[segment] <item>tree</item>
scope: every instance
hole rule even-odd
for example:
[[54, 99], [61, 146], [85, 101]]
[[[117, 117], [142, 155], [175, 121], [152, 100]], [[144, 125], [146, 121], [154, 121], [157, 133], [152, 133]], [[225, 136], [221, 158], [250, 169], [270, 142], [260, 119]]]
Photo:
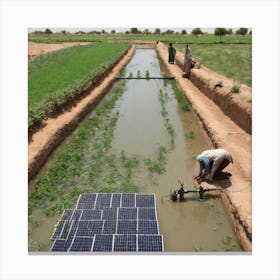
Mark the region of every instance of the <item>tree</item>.
[[143, 34], [150, 34], [151, 32], [147, 29], [146, 28], [143, 32]]
[[186, 35], [187, 33], [187, 32], [184, 28], [181, 32], [181, 35]]
[[192, 30], [191, 34], [195, 35], [196, 36], [201, 35], [199, 34], [203, 34], [203, 33], [200, 28], [196, 28]]
[[117, 32], [115, 30], [111, 30], [111, 34], [115, 34]]
[[165, 34], [170, 35], [174, 34], [174, 31], [173, 30], [169, 30], [169, 29], [165, 31]]
[[156, 28], [154, 32], [156, 34], [161, 34], [161, 30], [158, 28]]
[[220, 43], [222, 43], [222, 36], [226, 35], [227, 34], [227, 30], [224, 28], [216, 28], [214, 31], [214, 35], [219, 36], [220, 36]]
[[233, 32], [232, 28], [231, 28], [227, 30], [227, 34], [232, 35], [233, 33]]
[[46, 28], [48, 29], [45, 29], [45, 34], [52, 34], [53, 33], [50, 29]]
[[244, 36], [245, 35], [248, 33], [248, 28], [241, 28], [237, 30], [236, 33], [237, 34]]
[[131, 28], [130, 27], [130, 32], [131, 34], [135, 34], [139, 33], [138, 29], [135, 27]]

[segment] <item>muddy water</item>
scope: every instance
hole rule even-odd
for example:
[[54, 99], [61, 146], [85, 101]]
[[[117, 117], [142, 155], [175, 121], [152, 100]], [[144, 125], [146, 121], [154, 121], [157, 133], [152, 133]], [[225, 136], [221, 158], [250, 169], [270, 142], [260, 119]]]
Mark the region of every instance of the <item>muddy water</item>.
[[[116, 153], [125, 150], [128, 155], [137, 154], [156, 157], [158, 145], [168, 147], [166, 170], [164, 174], [150, 176], [144, 168], [134, 177], [135, 184], [141, 186], [140, 192], [155, 193], [157, 198], [157, 207], [160, 230], [164, 236], [165, 250], [171, 252], [194, 251], [237, 251], [241, 250], [235, 239], [227, 214], [218, 195], [214, 196], [208, 196], [206, 200], [202, 202], [198, 201], [197, 195], [187, 195], [185, 202], [171, 202], [168, 198], [169, 190], [178, 188], [178, 179], [184, 182], [187, 189], [194, 189], [193, 176], [197, 175], [198, 167], [195, 158], [200, 152], [211, 147], [210, 142], [200, 126], [193, 112], [186, 112], [179, 108], [177, 101], [174, 97], [171, 85], [159, 79], [152, 80], [129, 80], [126, 87], [127, 89], [120, 104], [120, 117], [114, 133], [113, 149]], [[148, 69], [151, 77], [161, 77], [161, 69], [154, 49], [138, 49], [130, 64], [126, 68], [126, 76], [131, 74], [135, 77], [140, 69], [142, 77]], [[160, 89], [169, 96], [166, 106], [170, 123], [175, 130], [174, 145], [170, 149], [170, 137], [166, 131], [164, 118], [161, 114], [161, 107], [159, 101], [159, 95]], [[192, 131], [195, 139], [190, 139], [184, 135]]]
[[[202, 150], [210, 148], [211, 144], [200, 126], [198, 121], [193, 113], [184, 111], [180, 108], [174, 96], [171, 83], [160, 79], [127, 79], [125, 91], [117, 103], [113, 113], [119, 112], [118, 120], [114, 128], [113, 139], [108, 154], [117, 158], [111, 162], [113, 172], [112, 180], [121, 184], [122, 171], [115, 171], [121, 169], [120, 153], [124, 152], [126, 157], [134, 157], [138, 159], [139, 165], [133, 169], [131, 180], [141, 193], [155, 193], [157, 200], [157, 214], [160, 230], [164, 237], [165, 252], [220, 251], [241, 251], [235, 237], [219, 195], [207, 196], [205, 201], [198, 201], [197, 195], [187, 195], [184, 202], [173, 202], [169, 200], [169, 191], [178, 188], [178, 180], [184, 181], [186, 189], [194, 189], [193, 176], [197, 174], [198, 168], [195, 158]], [[29, 251], [48, 251], [51, 244], [50, 237], [58, 218], [60, 214], [48, 217], [43, 213], [44, 209], [37, 208], [33, 210], [29, 225]], [[153, 49], [138, 48], [130, 63], [126, 66], [124, 76], [161, 77], [164, 70], [159, 63], [156, 53]], [[87, 173], [91, 166], [96, 147], [96, 136], [89, 138], [84, 163], [84, 173], [67, 185], [69, 193], [74, 187], [86, 190], [89, 186], [106, 184], [106, 177], [110, 171], [101, 171], [93, 180]], [[55, 162], [57, 157], [76, 136], [79, 127], [53, 154], [38, 176], [44, 176]], [[146, 163], [147, 159], [158, 161], [159, 147], [164, 147], [164, 164], [165, 171], [161, 174], [149, 171]], [[163, 106], [160, 100], [160, 91], [164, 97], [165, 116], [163, 116]], [[29, 192], [33, 191], [35, 179], [29, 184]], [[172, 136], [167, 129], [167, 124], [174, 129]], [[185, 136], [192, 131], [192, 137]], [[65, 183], [58, 187], [65, 188]], [[36, 226], [36, 221], [40, 221], [40, 224]], [[94, 111], [89, 118], [95, 115]], [[94, 188], [92, 192], [99, 190]]]

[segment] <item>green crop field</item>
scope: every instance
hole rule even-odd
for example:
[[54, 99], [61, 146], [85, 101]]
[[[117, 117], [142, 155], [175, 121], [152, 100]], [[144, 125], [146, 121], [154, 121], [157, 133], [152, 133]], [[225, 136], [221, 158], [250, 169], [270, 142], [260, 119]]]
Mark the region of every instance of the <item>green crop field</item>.
[[[137, 40], [150, 41], [154, 41], [185, 43], [220, 43], [220, 37], [210, 34], [202, 35], [198, 36], [192, 35], [183, 35], [151, 34], [79, 34], [66, 34], [54, 33], [49, 35], [45, 34], [41, 34], [37, 35], [31, 34], [29, 35], [28, 40], [34, 42], [93, 42], [103, 42], [132, 41]], [[232, 43], [251, 44], [252, 40], [252, 36], [250, 35], [245, 36], [237, 35], [227, 35], [222, 37], [222, 43]]]
[[[190, 45], [193, 57], [196, 61], [210, 69], [222, 75], [235, 79], [237, 83], [241, 84], [245, 84], [251, 87], [252, 85], [252, 48], [251, 44], [194, 44]], [[184, 52], [184, 46], [180, 45], [175, 45], [176, 49], [181, 52]]]
[[28, 68], [28, 107], [29, 111], [28, 117], [29, 125], [44, 118], [48, 112], [60, 105], [68, 98], [73, 96], [80, 92], [85, 85], [101, 74], [123, 55], [130, 45], [127, 43], [97, 43], [83, 46], [76, 46], [41, 55], [29, 61]]

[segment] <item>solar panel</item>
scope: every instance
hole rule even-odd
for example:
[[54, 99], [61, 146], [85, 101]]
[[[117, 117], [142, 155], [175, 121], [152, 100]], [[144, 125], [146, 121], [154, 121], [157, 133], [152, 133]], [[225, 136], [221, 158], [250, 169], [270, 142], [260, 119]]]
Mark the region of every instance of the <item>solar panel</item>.
[[55, 227], [54, 233], [52, 235], [51, 240], [53, 240], [59, 238], [60, 234], [61, 235], [63, 229], [64, 223], [64, 221], [60, 220], [62, 221], [59, 221], [57, 225]]
[[71, 228], [72, 222], [67, 220], [64, 222], [64, 224], [60, 237], [60, 239], [67, 239], [69, 233]]
[[141, 252], [149, 252], [153, 251], [155, 252], [159, 252], [163, 251], [163, 242], [162, 235], [138, 235], [138, 251]]
[[95, 208], [99, 208], [104, 209], [102, 208], [110, 207], [111, 202], [111, 198], [112, 194], [99, 193], [96, 199]]
[[113, 235], [109, 235], [105, 234], [107, 235], [96, 235], [92, 251], [99, 251], [103, 252], [107, 251], [111, 252], [112, 250], [113, 239]]
[[128, 193], [130, 194], [122, 194], [121, 207], [135, 207], [135, 194], [132, 194]]
[[117, 218], [117, 210], [119, 209], [115, 208], [104, 208], [103, 210], [102, 219], [105, 220], [116, 220]]
[[72, 243], [70, 248], [69, 251], [76, 252], [90, 252], [92, 250], [93, 238], [94, 237], [75, 237], [75, 238]]
[[141, 220], [156, 220], [156, 215], [155, 208], [150, 207], [148, 208], [144, 207], [142, 208], [138, 208], [138, 219]]
[[114, 238], [114, 247], [113, 251], [117, 252], [121, 252], [136, 251], [137, 248], [136, 243], [136, 239], [137, 241], [136, 235], [115, 235]]
[[62, 215], [61, 220], [70, 220], [72, 216], [73, 212], [73, 210], [69, 209], [65, 209]]
[[117, 221], [115, 220], [104, 220], [103, 228], [102, 233], [105, 234], [115, 234], [116, 232]]
[[153, 220], [138, 220], [138, 234], [158, 234], [158, 225], [157, 221]]
[[102, 234], [103, 222], [102, 220], [95, 220], [93, 221], [80, 221], [77, 229], [76, 236], [83, 237], [92, 237], [96, 234]]
[[137, 208], [119, 208], [118, 213], [118, 219], [120, 220], [124, 219], [129, 220], [136, 220], [137, 218]]
[[54, 252], [63, 252], [68, 251], [75, 252], [87, 252], [91, 251], [110, 252], [124, 252], [141, 251], [139, 252], [163, 251], [163, 237], [159, 234], [159, 230], [155, 206], [155, 194], [141, 194], [125, 193], [123, 194], [91, 193], [80, 195], [75, 209], [65, 209], [60, 220], [57, 224], [51, 238], [54, 241], [50, 250]]
[[87, 209], [83, 210], [83, 211], [80, 219], [83, 220], [92, 220], [101, 219], [102, 211], [98, 209]]
[[155, 207], [155, 198], [154, 194], [136, 194], [136, 207]]
[[121, 201], [121, 194], [112, 194], [111, 207], [120, 207]]
[[76, 220], [72, 222], [71, 227], [69, 233], [67, 237], [67, 243], [69, 243], [70, 241], [69, 247], [71, 243], [74, 236], [75, 236], [79, 223], [79, 222], [80, 221]]
[[117, 234], [136, 234], [137, 232], [137, 220], [118, 220], [117, 227]]
[[74, 210], [72, 215], [71, 220], [79, 220], [82, 214], [83, 210]]
[[95, 203], [97, 194], [95, 193], [90, 193], [88, 194], [84, 194], [80, 195], [77, 205], [76, 209], [91, 209], [95, 208]]
[[69, 247], [66, 244], [66, 240], [62, 240], [58, 239], [56, 240], [55, 240], [50, 250], [50, 251], [57, 252], [65, 252], [67, 251]]

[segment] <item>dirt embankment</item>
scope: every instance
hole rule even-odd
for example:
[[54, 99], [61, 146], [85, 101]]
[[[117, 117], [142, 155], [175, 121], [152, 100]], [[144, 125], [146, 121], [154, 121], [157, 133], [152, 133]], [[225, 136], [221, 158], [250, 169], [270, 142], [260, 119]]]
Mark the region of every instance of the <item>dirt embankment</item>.
[[96, 86], [91, 84], [89, 89], [85, 90], [89, 93], [84, 98], [74, 103], [72, 107], [68, 107], [62, 114], [50, 117], [42, 122], [41, 128], [30, 135], [29, 134], [28, 156], [28, 180], [32, 179], [37, 173], [43, 165], [52, 151], [75, 129], [84, 116], [94, 108], [112, 85], [115, 80], [119, 75], [120, 70], [127, 64], [134, 54], [135, 47], [133, 44], [131, 47], [117, 64], [109, 71], [107, 76], [103, 79], [101, 83]]
[[[243, 98], [247, 95], [242, 92], [242, 96], [235, 96], [230, 100], [232, 104], [228, 104], [228, 96], [223, 94], [221, 91], [215, 89], [213, 94], [213, 86], [217, 81], [217, 75], [209, 73], [204, 69], [192, 69], [190, 80], [182, 77], [182, 60], [183, 54], [179, 54], [175, 64], [168, 64], [168, 51], [166, 46], [162, 43], [158, 43], [156, 48], [159, 55], [171, 75], [175, 77], [177, 85], [186, 96], [212, 142], [214, 147], [227, 149], [233, 155], [234, 164], [228, 165], [227, 170], [233, 174], [230, 180], [217, 180], [209, 184], [205, 182], [201, 186], [210, 187], [230, 187], [231, 192], [227, 191], [222, 192], [222, 197], [238, 237], [242, 246], [245, 251], [252, 251], [252, 211], [251, 206], [252, 198], [251, 185], [252, 181], [251, 176], [251, 169], [252, 165], [251, 160], [251, 135], [246, 131], [251, 129], [245, 125], [249, 120], [243, 121], [243, 118], [247, 118], [247, 104], [239, 106], [239, 113], [241, 116], [239, 122], [244, 125], [238, 124], [231, 112], [234, 103], [242, 102], [236, 98]], [[229, 82], [224, 76], [221, 80]], [[232, 84], [226, 86], [230, 88]], [[215, 103], [218, 99], [219, 103]], [[199, 80], [199, 82], [194, 81]]]
[[[198, 69], [192, 69], [189, 79], [194, 85], [198, 88], [209, 98], [228, 116], [239, 126], [248, 133], [252, 134], [251, 133], [252, 127], [252, 93], [251, 88], [245, 85], [240, 85], [240, 93], [233, 93], [232, 88], [234, 84], [234, 80], [221, 75], [203, 66]], [[183, 54], [178, 52], [176, 55], [176, 63], [183, 71], [184, 58]], [[222, 82], [222, 86], [219, 86], [219, 82]]]

